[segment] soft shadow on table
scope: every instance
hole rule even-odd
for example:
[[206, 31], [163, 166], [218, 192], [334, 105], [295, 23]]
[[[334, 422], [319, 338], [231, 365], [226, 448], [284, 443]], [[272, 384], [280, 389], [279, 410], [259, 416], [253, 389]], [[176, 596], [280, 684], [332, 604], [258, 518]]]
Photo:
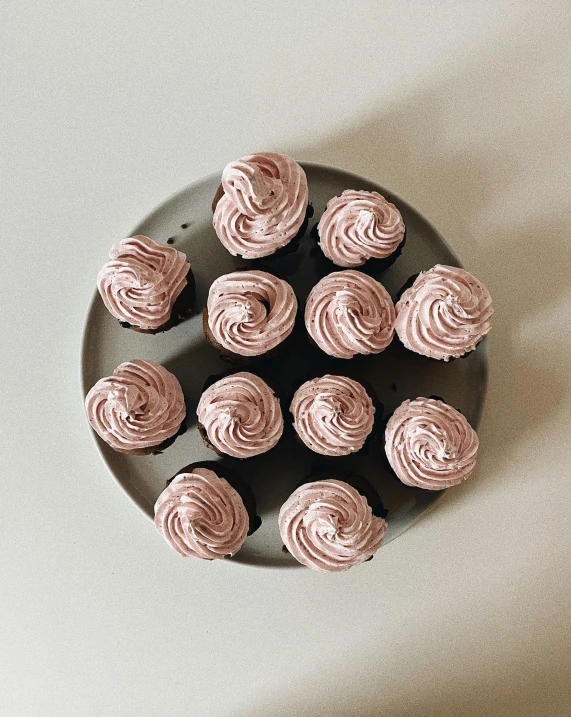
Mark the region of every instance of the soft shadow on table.
[[[479, 234], [477, 226], [488, 207], [498, 207], [520, 177], [528, 178], [531, 172], [522, 149], [544, 140], [542, 127], [550, 123], [553, 137], [561, 137], [571, 122], [564, 108], [549, 112], [551, 119], [527, 113], [522, 101], [523, 115], [490, 106], [486, 118], [488, 134], [458, 140], [461, 127], [453, 125], [454, 142], [448, 142], [445, 115], [460, 102], [479, 109], [491, 84], [495, 89], [488, 96], [523, 92], [535, 40], [530, 28], [529, 43], [520, 37], [513, 45], [489, 46], [471, 54], [446, 79], [388, 111], [381, 110], [316, 146], [288, 148], [299, 159], [339, 166], [377, 181], [408, 201], [435, 224], [470, 269], [487, 283], [495, 302], [495, 325], [490, 338], [490, 380], [487, 404], [480, 433], [483, 471], [470, 483], [450, 492], [434, 511], [451, 510], [471, 492], [490, 485], [524, 440], [562, 409], [566, 385], [565, 370], [569, 360], [565, 336], [551, 336], [538, 348], [531, 329], [569, 292], [569, 221], [558, 206], [545, 197], [545, 214], [534, 219], [511, 217], [498, 229]], [[533, 635], [514, 629], [512, 652], [505, 653], [499, 635], [482, 635], [488, 647], [479, 651], [481, 665], [469, 644], [459, 644], [460, 660], [444, 655], [433, 665], [429, 651], [418, 635], [402, 635], [406, 645], [398, 654], [385, 654], [382, 645], [371, 655], [369, 645], [360, 654], [348, 652], [342, 664], [317, 664], [298, 691], [290, 684], [260, 703], [259, 711], [243, 712], [239, 715], [303, 715], [404, 717], [442, 715], [522, 717], [543, 714], [563, 714], [568, 701], [566, 630], [556, 625], [544, 625], [539, 617]], [[424, 663], [431, 678], [415, 673], [407, 675], [409, 654], [416, 654], [425, 649]], [[493, 610], [491, 604], [462, 605], [462, 610]], [[520, 586], [523, 595], [538, 589]], [[540, 609], [535, 604], [529, 614], [538, 616]], [[515, 648], [524, 641], [521, 654]], [[393, 682], [401, 674], [399, 687]]]
[[[512, 47], [486, 48], [441, 83], [397, 106], [370, 116], [351, 128], [315, 146], [295, 148], [294, 155], [306, 160], [336, 165], [373, 179], [408, 201], [440, 230], [467, 267], [484, 280], [494, 298], [495, 324], [490, 336], [490, 381], [486, 408], [480, 434], [487, 465], [500, 468], [529, 434], [562, 408], [566, 384], [564, 367], [568, 365], [568, 349], [562, 337], [554, 336], [538, 350], [529, 350], [521, 338], [523, 325], [544, 316], [569, 290], [571, 280], [568, 240], [571, 233], [569, 218], [558, 210], [534, 220], [508, 222], [496, 231], [477, 232], [478, 222], [489, 206], [498, 207], [519, 176], [530, 172], [521, 159], [521, 146], [532, 146], [545, 124], [545, 117], [530, 117], [525, 123], [517, 113], [508, 118], [498, 109], [498, 137], [471, 138], [469, 126], [465, 138], [458, 144], [459, 127], [455, 127], [455, 141], [448, 142], [445, 114], [456, 102], [474, 106], [486, 101], [478, 95], [487, 83], [498, 85], [508, 93], [512, 84], [521, 82], [522, 70], [529, 57], [530, 45], [520, 41]], [[571, 128], [570, 114], [562, 106], [551, 120], [552, 136], [564, 135], [563, 128]], [[480, 475], [466, 490], [477, 490], [481, 481], [494, 480], [493, 474]], [[488, 124], [494, 129], [493, 107]], [[454, 500], [461, 499], [462, 491], [454, 491]], [[449, 495], [438, 510], [452, 502]], [[544, 204], [549, 213], [549, 196]], [[512, 145], [520, 148], [518, 156]]]
[[[298, 698], [290, 694], [282, 694], [275, 703], [265, 703], [260, 711], [240, 712], [241, 717], [278, 717], [325, 717], [430, 717], [517, 717], [562, 716], [569, 713], [568, 676], [563, 659], [560, 665], [545, 670], [524, 664], [515, 658], [512, 663], [505, 663], [496, 671], [486, 673], [485, 666], [471, 665], [474, 670], [462, 676], [454, 675], [454, 665], [439, 664], [434, 670], [431, 687], [427, 689], [424, 681], [420, 688], [414, 676], [405, 677], [406, 666], [404, 666], [400, 698], [396, 698], [392, 690], [388, 700], [382, 688], [382, 666], [375, 662], [368, 663], [371, 668], [378, 670], [377, 675], [369, 677], [370, 682], [376, 683], [376, 689], [364, 685], [359, 675], [336, 673], [323, 678], [331, 680], [331, 685], [345, 684], [355, 678], [355, 688], [341, 695], [335, 688], [325, 693], [323, 689], [313, 690], [313, 698]], [[562, 658], [565, 649], [563, 637], [557, 647]], [[305, 685], [303, 694], [312, 693], [312, 687]], [[553, 650], [554, 645], [544, 645], [545, 649]], [[431, 667], [428, 663], [425, 668], [430, 671]]]

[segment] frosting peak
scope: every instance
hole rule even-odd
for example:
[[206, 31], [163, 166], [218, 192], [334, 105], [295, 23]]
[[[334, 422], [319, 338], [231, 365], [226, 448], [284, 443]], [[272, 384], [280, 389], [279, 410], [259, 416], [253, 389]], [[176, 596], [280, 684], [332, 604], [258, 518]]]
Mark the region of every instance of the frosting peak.
[[240, 495], [224, 478], [219, 477], [214, 471], [204, 468], [195, 468], [191, 473], [185, 472], [176, 476], [160, 495], [155, 505], [155, 527], [173, 549], [183, 557], [192, 557], [210, 560], [221, 559], [229, 555], [234, 555], [242, 546], [247, 536], [249, 525], [249, 516]]
[[370, 259], [384, 259], [394, 253], [404, 238], [405, 228], [400, 211], [377, 192], [346, 190], [341, 195], [330, 199], [318, 225], [319, 243], [325, 255], [338, 266], [347, 267], [358, 267]]
[[208, 388], [201, 396], [197, 410], [198, 420], [207, 433], [208, 439], [215, 449], [224, 454], [239, 458], [246, 458], [265, 453], [276, 445], [283, 432], [283, 420], [279, 400], [269, 386], [259, 376], [246, 372], [239, 372], [221, 379]]
[[347, 270], [332, 273], [325, 277], [311, 290], [306, 303], [305, 316], [306, 327], [310, 336], [325, 353], [338, 358], [350, 359], [357, 354], [373, 354], [382, 352], [392, 341], [394, 330], [395, 309], [388, 293], [382, 285], [366, 274], [353, 270]]
[[215, 340], [228, 351], [243, 356], [258, 356], [266, 353], [274, 348], [287, 338], [293, 329], [297, 310], [297, 301], [292, 288], [288, 283], [264, 271], [254, 270], [250, 271], [238, 271], [224, 275], [215, 280], [210, 288], [207, 304], [208, 326]]
[[261, 153], [247, 156], [226, 166], [222, 175], [222, 186], [224, 193], [215, 207], [213, 222], [215, 230], [222, 243], [231, 254], [253, 259], [271, 255], [284, 246], [296, 235], [304, 221], [308, 200], [308, 190], [305, 172], [293, 159], [285, 155], [274, 153]]
[[299, 562], [315, 570], [326, 572], [337, 572], [346, 570], [369, 559], [380, 546], [387, 527], [386, 521], [372, 514], [372, 510], [367, 501], [357, 490], [343, 480], [327, 479], [303, 484], [284, 503], [279, 514], [279, 529], [285, 547]]
[[478, 437], [463, 415], [452, 407], [439, 400], [420, 397], [412, 401], [406, 400], [396, 410], [387, 423], [385, 434], [385, 449], [388, 460], [400, 480], [407, 485], [430, 490], [439, 490], [453, 486], [469, 478], [475, 470], [478, 447]]
[[89, 422], [99, 436], [115, 449], [121, 452], [139, 451], [157, 446], [177, 433], [184, 420], [186, 412], [184, 398], [180, 385], [176, 377], [160, 365], [152, 361], [134, 360], [120, 364], [111, 376], [100, 379], [92, 388], [86, 396], [85, 405]]
[[400, 340], [408, 349], [431, 358], [447, 361], [451, 358], [457, 358], [473, 350], [476, 346], [491, 329], [493, 309], [491, 297], [485, 286], [467, 271], [456, 267], [437, 265], [430, 270], [420, 273], [411, 288], [405, 291], [396, 306], [397, 315], [395, 325]]
[[156, 330], [169, 321], [174, 303], [187, 284], [186, 276], [191, 266], [185, 255], [174, 248], [165, 246], [142, 235], [138, 235], [121, 241], [112, 247], [109, 254], [110, 259], [99, 272], [97, 281], [100, 294], [107, 308], [115, 318], [146, 330]]
[[290, 409], [293, 415], [295, 430], [307, 447], [319, 454], [331, 456], [339, 456], [348, 455], [360, 450], [373, 429], [375, 409], [372, 400], [362, 385], [350, 378], [328, 374], [305, 383], [295, 392]]

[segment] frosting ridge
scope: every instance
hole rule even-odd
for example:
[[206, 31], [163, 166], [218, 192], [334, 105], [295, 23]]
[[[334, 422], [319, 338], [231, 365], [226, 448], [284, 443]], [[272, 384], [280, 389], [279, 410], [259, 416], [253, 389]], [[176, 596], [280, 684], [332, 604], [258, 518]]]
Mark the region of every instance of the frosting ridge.
[[315, 285], [308, 296], [305, 311], [305, 322], [308, 333], [315, 342], [325, 353], [338, 358], [350, 359], [356, 354], [376, 354], [384, 350], [392, 340], [394, 332], [395, 309], [390, 296], [382, 284], [362, 272], [351, 270], [345, 270], [328, 274]]
[[374, 515], [366, 499], [354, 488], [343, 480], [326, 479], [304, 484], [297, 488], [283, 505], [279, 514], [279, 529], [285, 547], [299, 562], [315, 570], [326, 572], [337, 572], [346, 570], [369, 559], [380, 547], [387, 525], [385, 520]]
[[405, 228], [401, 214], [394, 204], [390, 203], [378, 192], [351, 190], [345, 190], [342, 194], [330, 199], [318, 225], [319, 244], [327, 258], [342, 267], [358, 267], [370, 259], [383, 259], [394, 253], [404, 238]]
[[439, 490], [450, 487], [468, 479], [475, 471], [479, 441], [476, 433], [462, 414], [450, 406], [439, 400], [420, 397], [414, 400], [406, 400], [396, 410], [387, 423], [385, 434], [385, 449], [388, 460], [399, 479], [407, 485], [430, 490]]
[[222, 187], [224, 191], [214, 210], [213, 224], [219, 239], [231, 254], [253, 259], [269, 256], [286, 245], [296, 235], [304, 221], [308, 202], [308, 190], [305, 172], [291, 157], [276, 153], [260, 153], [246, 156], [225, 166], [222, 176]]
[[260, 377], [248, 372], [238, 372], [221, 379], [205, 390], [200, 399], [197, 409], [198, 420], [205, 430], [211, 444], [222, 453], [238, 458], [248, 458], [267, 452], [277, 444], [283, 432], [283, 418], [279, 401], [271, 388]]
[[396, 305], [396, 315], [395, 328], [402, 343], [410, 350], [435, 359], [447, 361], [451, 358], [458, 358], [473, 350], [491, 329], [493, 309], [491, 297], [485, 286], [464, 269], [443, 265], [436, 265], [430, 270], [420, 273], [412, 287], [406, 290]]
[[175, 376], [162, 366], [152, 361], [135, 360], [122, 363], [111, 376], [100, 379], [91, 389], [86, 396], [85, 405], [88, 420], [99, 436], [115, 449], [121, 451], [131, 451], [149, 448], [160, 444], [177, 433], [184, 420], [186, 413], [184, 397], [179, 383]]
[[210, 560], [221, 559], [229, 555], [234, 555], [242, 546], [247, 536], [249, 524], [249, 516], [240, 495], [225, 479], [218, 476], [214, 471], [204, 468], [196, 468], [190, 473], [182, 473], [176, 476], [158, 497], [154, 510], [155, 514], [154, 521], [156, 529], [173, 549], [183, 557], [192, 557]]
[[112, 247], [109, 254], [110, 260], [100, 270], [97, 280], [98, 289], [106, 307], [115, 318], [146, 330], [157, 330], [169, 320], [174, 303], [187, 284], [186, 277], [190, 268], [190, 264], [183, 253], [171, 247], [165, 246], [145, 236], [138, 235], [121, 241]]

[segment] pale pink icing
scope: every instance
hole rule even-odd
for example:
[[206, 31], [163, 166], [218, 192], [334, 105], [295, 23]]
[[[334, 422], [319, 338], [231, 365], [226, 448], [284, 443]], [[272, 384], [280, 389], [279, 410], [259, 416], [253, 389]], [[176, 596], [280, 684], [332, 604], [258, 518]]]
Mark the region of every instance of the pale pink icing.
[[279, 401], [270, 387], [260, 377], [248, 372], [239, 372], [221, 379], [208, 388], [201, 396], [197, 410], [198, 419], [206, 431], [210, 443], [223, 453], [238, 458], [247, 458], [267, 452], [277, 444], [283, 432], [283, 418]]
[[330, 199], [318, 225], [319, 243], [325, 255], [338, 266], [347, 267], [358, 267], [371, 258], [382, 259], [392, 255], [404, 238], [405, 227], [399, 210], [377, 192], [346, 190], [341, 195]]
[[387, 423], [385, 435], [385, 449], [388, 460], [400, 480], [407, 485], [430, 490], [439, 490], [453, 486], [469, 478], [475, 470], [479, 441], [476, 433], [462, 414], [442, 401], [420, 397], [415, 400], [406, 400], [396, 410]]
[[287, 338], [293, 329], [297, 310], [297, 301], [292, 288], [288, 283], [264, 271], [253, 270], [251, 271], [239, 271], [224, 275], [215, 280], [210, 288], [207, 305], [209, 328], [216, 340], [226, 349], [243, 356], [256, 356], [268, 352]]
[[301, 563], [315, 570], [327, 572], [336, 572], [346, 570], [369, 559], [381, 545], [387, 526], [386, 521], [372, 514], [372, 510], [367, 501], [357, 490], [344, 481], [328, 479], [301, 485], [284, 503], [279, 514], [279, 529], [285, 548]]
[[331, 456], [341, 456], [350, 454], [361, 449], [373, 427], [375, 410], [372, 400], [362, 385], [356, 381], [346, 377], [329, 374], [306, 382], [295, 392], [290, 408], [294, 419], [294, 427], [302, 441], [312, 450], [320, 454]]
[[121, 241], [112, 247], [109, 254], [110, 259], [99, 272], [97, 281], [99, 291], [106, 307], [115, 318], [146, 330], [153, 330], [159, 328], [169, 320], [174, 302], [187, 284], [186, 278], [190, 265], [184, 254], [171, 247], [164, 246], [144, 236], [138, 235]]
[[453, 357], [457, 358], [473, 350], [476, 346], [491, 329], [493, 309], [491, 297], [485, 286], [467, 271], [456, 267], [437, 265], [430, 270], [420, 273], [412, 287], [405, 291], [396, 305], [397, 314], [395, 328], [402, 343], [410, 350], [432, 358], [447, 361]]
[[389, 294], [381, 284], [362, 272], [350, 270], [331, 273], [325, 277], [313, 288], [308, 297], [305, 310], [305, 323], [309, 335], [325, 353], [338, 358], [349, 359], [358, 354], [376, 354], [384, 350], [392, 340], [394, 332], [395, 309]]
[[240, 495], [226, 480], [218, 476], [214, 471], [204, 468], [195, 468], [192, 473], [182, 473], [176, 476], [160, 495], [155, 505], [155, 527], [173, 549], [183, 557], [192, 557], [210, 560], [221, 559], [238, 552], [246, 539], [249, 527], [249, 516]]
[[216, 205], [213, 221], [215, 230], [222, 243], [231, 254], [253, 259], [269, 256], [289, 243], [299, 230], [305, 218], [308, 201], [308, 188], [305, 172], [293, 159], [285, 155], [274, 153], [261, 153], [244, 157], [227, 165], [222, 173], [222, 186], [225, 192]]
[[175, 376], [160, 365], [152, 361], [132, 360], [121, 364], [111, 376], [100, 379], [92, 388], [86, 396], [85, 405], [89, 422], [99, 436], [115, 449], [126, 451], [156, 446], [177, 433], [185, 417], [186, 412], [184, 397], [179, 383]]

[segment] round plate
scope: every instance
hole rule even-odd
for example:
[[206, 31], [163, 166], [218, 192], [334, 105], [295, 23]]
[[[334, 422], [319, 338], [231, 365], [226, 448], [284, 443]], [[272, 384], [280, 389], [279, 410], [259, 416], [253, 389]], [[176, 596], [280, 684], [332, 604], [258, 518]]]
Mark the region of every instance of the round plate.
[[[82, 352], [82, 383], [84, 395], [99, 378], [110, 375], [121, 362], [135, 358], [156, 360], [176, 375], [186, 396], [188, 431], [161, 455], [140, 457], [116, 453], [94, 433], [97, 447], [111, 473], [142, 511], [152, 518], [154, 503], [170, 477], [188, 463], [219, 458], [203, 444], [197, 429], [195, 411], [206, 378], [228, 369], [203, 336], [201, 312], [213, 279], [248, 263], [229, 255], [216, 236], [212, 224], [211, 203], [221, 179], [217, 173], [188, 186], [153, 211], [132, 231], [164, 243], [172, 237], [174, 247], [188, 255], [197, 283], [197, 314], [163, 334], [147, 335], [125, 329], [107, 312], [97, 291], [92, 299], [86, 322]], [[331, 369], [356, 378], [362, 377], [372, 383], [387, 415], [405, 399], [437, 394], [462, 411], [475, 428], [478, 424], [485, 396], [487, 366], [486, 341], [467, 357], [448, 363], [435, 362], [403, 350], [388, 349], [379, 355], [350, 361], [335, 361]], [[304, 477], [319, 463], [319, 457], [297, 443], [290, 432], [270, 453], [242, 462], [230, 460], [254, 490], [263, 526], [247, 539], [242, 549], [232, 560], [251, 565], [270, 567], [295, 567], [300, 564], [282, 550], [277, 521], [280, 506]], [[316, 224], [329, 199], [347, 189], [375, 190], [395, 203], [402, 213], [407, 230], [407, 241], [401, 257], [379, 278], [393, 296], [411, 275], [439, 263], [460, 266], [459, 261], [438, 233], [415, 210], [376, 183], [340, 170], [313, 164], [302, 164], [307, 174], [310, 201], [315, 211], [309, 230]], [[335, 463], [342, 469], [349, 467], [367, 477], [376, 487], [389, 513], [385, 544], [399, 536], [436, 502], [443, 493], [407, 488], [383, 468], [381, 441], [377, 436], [366, 454]], [[290, 281], [302, 305], [311, 288], [323, 274], [319, 268], [320, 253], [308, 231], [296, 252], [270, 261], [270, 270]], [[285, 419], [294, 382], [303, 380], [293, 352], [275, 362], [269, 372], [279, 377], [283, 390], [282, 405]]]

